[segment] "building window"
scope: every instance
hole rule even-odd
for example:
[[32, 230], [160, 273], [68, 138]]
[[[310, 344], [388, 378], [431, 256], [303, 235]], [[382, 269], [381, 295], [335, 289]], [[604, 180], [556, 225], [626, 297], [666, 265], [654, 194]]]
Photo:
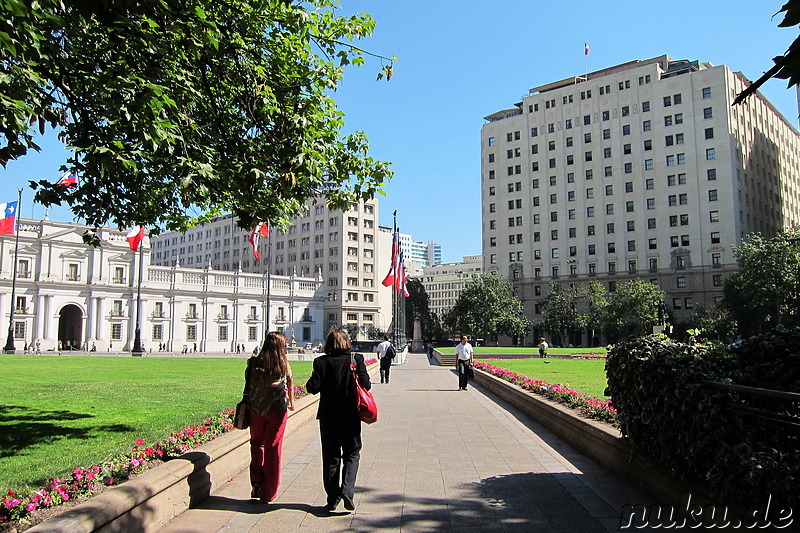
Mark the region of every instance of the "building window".
[[718, 195], [717, 190], [709, 190], [708, 193], [708, 197], [709, 201], [717, 201], [718, 199]]
[[709, 119], [713, 118], [713, 114], [711, 106], [703, 109], [703, 118], [705, 119]]
[[711, 240], [712, 244], [716, 244], [720, 243], [720, 233], [718, 232], [712, 232], [711, 235]]
[[714, 132], [713, 128], [706, 128], [704, 131], [704, 135], [706, 140], [713, 139], [714, 137]]
[[111, 339], [114, 340], [121, 340], [122, 338], [122, 324], [120, 323], [112, 323], [111, 326]]
[[647, 120], [648, 121], [643, 121], [643, 131], [651, 131], [651, 121]]
[[702, 88], [702, 98], [705, 99], [711, 98], [712, 94], [710, 86], [705, 88]]
[[653, 160], [651, 159], [647, 159], [645, 160], [645, 164], [644, 166], [645, 170], [652, 170], [654, 167]]
[[648, 249], [653, 250], [657, 249], [657, 239], [655, 238], [649, 238], [648, 241]]
[[711, 223], [715, 223], [719, 222], [719, 211], [710, 211], [709, 214], [709, 218]]
[[710, 148], [706, 149], [706, 158], [707, 160], [711, 160], [715, 159], [715, 149], [713, 148]]

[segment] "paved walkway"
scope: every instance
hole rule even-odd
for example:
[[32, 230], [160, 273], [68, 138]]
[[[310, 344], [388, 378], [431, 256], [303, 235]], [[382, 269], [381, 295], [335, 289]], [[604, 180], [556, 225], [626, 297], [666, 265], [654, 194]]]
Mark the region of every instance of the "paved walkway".
[[341, 505], [334, 514], [321, 510], [326, 501], [322, 486], [319, 437], [316, 422], [309, 422], [285, 440], [281, 492], [277, 500], [269, 505], [250, 502], [247, 470], [240, 473], [196, 509], [189, 510], [171, 522], [161, 533], [224, 532], [436, 531], [451, 532], [520, 531], [618, 531], [622, 505], [651, 502], [505, 402], [474, 386], [467, 391], [457, 391], [457, 376], [448, 368], [430, 365], [424, 355], [412, 354], [404, 366], [392, 368], [391, 383], [372, 385], [379, 405], [379, 422], [363, 429], [364, 444], [357, 484], [355, 513], [346, 512]]

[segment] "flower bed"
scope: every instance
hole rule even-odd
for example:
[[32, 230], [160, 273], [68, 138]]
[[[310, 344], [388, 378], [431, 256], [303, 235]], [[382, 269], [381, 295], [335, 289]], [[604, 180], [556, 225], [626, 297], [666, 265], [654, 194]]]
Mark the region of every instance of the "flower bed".
[[617, 411], [611, 404], [611, 400], [602, 399], [594, 396], [587, 396], [576, 391], [567, 385], [559, 384], [550, 384], [542, 380], [535, 380], [520, 374], [482, 362], [476, 360], [474, 367], [518, 386], [533, 393], [541, 395], [551, 400], [579, 410], [584, 415], [590, 418], [601, 420], [617, 426]]

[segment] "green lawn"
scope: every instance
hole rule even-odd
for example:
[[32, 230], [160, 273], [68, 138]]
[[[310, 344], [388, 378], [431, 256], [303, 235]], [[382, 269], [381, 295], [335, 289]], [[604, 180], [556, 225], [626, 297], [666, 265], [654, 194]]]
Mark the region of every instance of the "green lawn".
[[565, 385], [569, 384], [573, 389], [584, 394], [601, 398], [605, 398], [604, 391], [607, 384], [605, 369], [605, 360], [579, 359], [528, 358], [524, 359], [483, 359], [476, 353], [477, 360], [521, 374], [537, 380], [543, 380], [551, 384], [561, 383]]
[[[150, 442], [158, 441], [186, 425], [195, 425], [204, 418], [236, 404], [241, 397], [246, 359], [218, 358], [149, 358], [0, 355], [3, 383], [0, 389], [0, 491], [23, 488], [26, 484], [36, 489], [46, 479], [64, 476], [76, 467], [89, 467], [116, 452], [130, 450], [137, 438]], [[304, 385], [311, 372], [312, 362], [291, 362], [296, 385]]]
[[[476, 347], [474, 350], [477, 358], [483, 355], [534, 355], [538, 357], [538, 347]], [[551, 348], [548, 349], [548, 355], [594, 354], [601, 356], [607, 355], [606, 347], [580, 348]], [[443, 354], [455, 354], [455, 346], [445, 346], [436, 348]]]

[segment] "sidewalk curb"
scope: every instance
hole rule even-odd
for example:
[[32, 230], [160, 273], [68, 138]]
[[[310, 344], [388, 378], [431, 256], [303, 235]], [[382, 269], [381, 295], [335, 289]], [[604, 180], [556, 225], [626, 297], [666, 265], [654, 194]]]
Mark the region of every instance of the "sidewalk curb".
[[[171, 520], [210, 495], [250, 464], [249, 431], [233, 430], [209, 442], [82, 503], [66, 512], [45, 521], [27, 530], [31, 533], [78, 533], [101, 532], [154, 532], [162, 528]], [[315, 419], [319, 395], [308, 395], [297, 401], [295, 412], [290, 411], [285, 432], [285, 438], [311, 420]], [[367, 366], [371, 375], [376, 368], [377, 364]]]

